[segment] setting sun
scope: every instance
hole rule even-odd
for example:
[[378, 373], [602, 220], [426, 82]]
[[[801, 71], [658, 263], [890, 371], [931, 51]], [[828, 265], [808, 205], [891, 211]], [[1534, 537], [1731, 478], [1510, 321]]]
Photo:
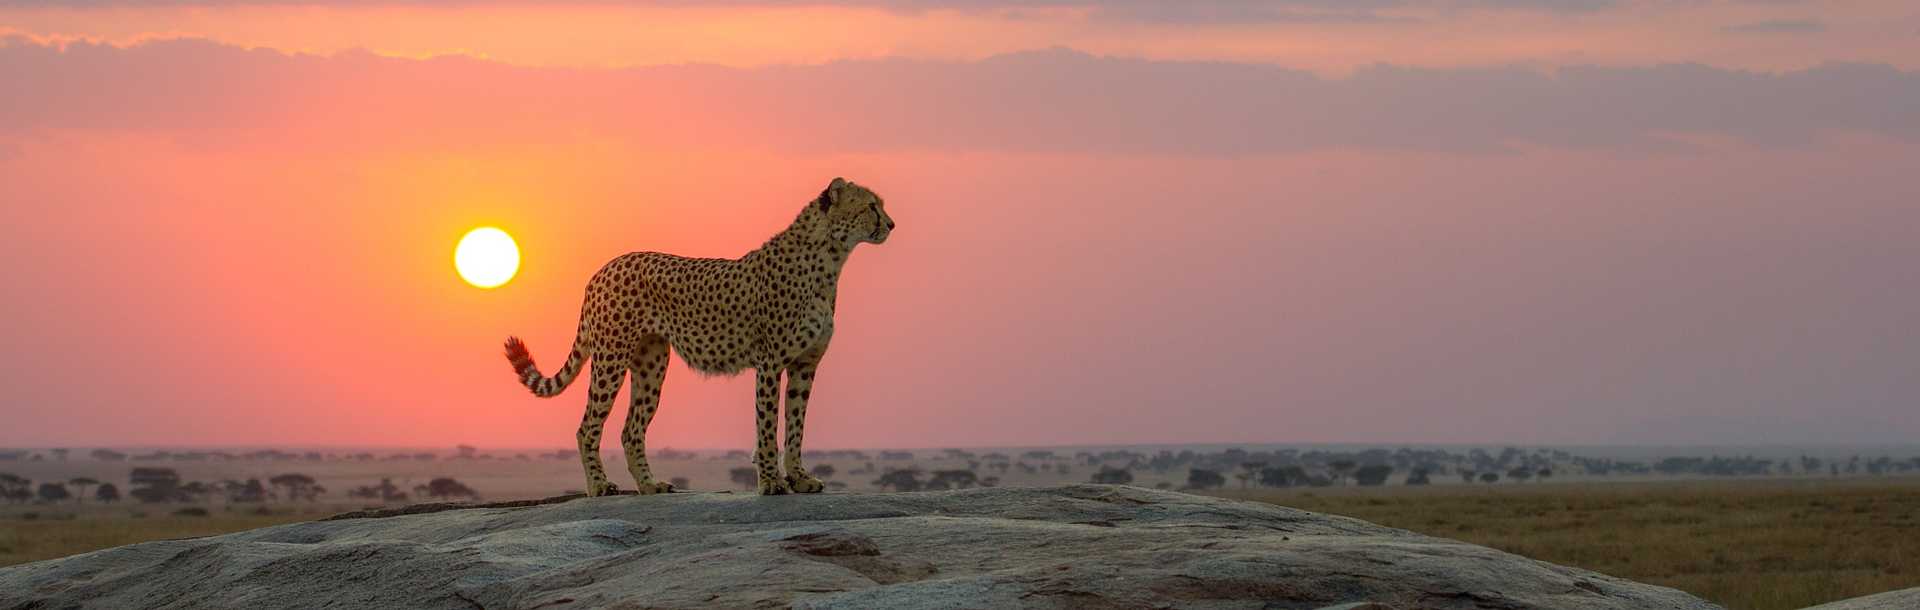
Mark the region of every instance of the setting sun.
[[479, 288], [493, 288], [505, 284], [516, 274], [520, 261], [518, 248], [512, 237], [502, 230], [494, 227], [480, 227], [472, 230], [463, 236], [456, 248], [454, 259], [456, 270], [465, 281]]

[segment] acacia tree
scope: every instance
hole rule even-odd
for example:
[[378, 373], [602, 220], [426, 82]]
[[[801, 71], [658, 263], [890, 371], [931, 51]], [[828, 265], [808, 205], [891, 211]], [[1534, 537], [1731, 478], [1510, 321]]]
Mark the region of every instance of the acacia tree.
[[1123, 485], [1132, 483], [1134, 478], [1129, 470], [1104, 466], [1099, 470], [1090, 477], [1090, 483]]
[[31, 480], [9, 473], [0, 473], [0, 497], [11, 503], [16, 502], [26, 502], [32, 499]]
[[269, 484], [277, 488], [286, 487], [286, 497], [290, 500], [302, 500], [313, 501], [316, 494], [312, 491], [316, 481], [312, 477], [299, 473], [287, 473], [272, 477], [268, 480]]
[[429, 496], [439, 498], [457, 498], [478, 499], [479, 495], [476, 491], [452, 478], [442, 477], [430, 480], [428, 486]]
[[1355, 471], [1354, 476], [1357, 484], [1361, 486], [1378, 486], [1384, 483], [1393, 470], [1391, 466], [1384, 464], [1374, 464], [1361, 467]]
[[174, 502], [183, 500], [183, 495], [178, 488], [180, 484], [180, 478], [177, 472], [170, 468], [152, 467], [135, 467], [130, 474], [130, 481], [133, 487], [129, 494], [144, 503]]
[[120, 499], [120, 494], [117, 486], [111, 483], [102, 483], [95, 493], [95, 498], [103, 503], [110, 504], [116, 502]]
[[756, 487], [758, 483], [758, 475], [756, 470], [751, 467], [737, 467], [729, 470], [729, 477], [732, 482], [745, 488], [751, 489]]
[[99, 485], [100, 481], [87, 477], [77, 477], [68, 481], [68, 483], [79, 489], [74, 496], [77, 503], [82, 502], [87, 494], [87, 488], [91, 486]]
[[50, 503], [56, 503], [72, 496], [63, 483], [47, 482], [40, 485], [38, 492], [39, 497], [43, 500]]
[[1259, 478], [1260, 471], [1267, 465], [1263, 462], [1245, 462], [1240, 464], [1241, 471], [1234, 474], [1234, 477], [1240, 481], [1242, 489], [1248, 488], [1249, 484]]
[[1194, 489], [1212, 489], [1224, 486], [1226, 481], [1224, 476], [1217, 472], [1212, 470], [1197, 468], [1190, 468], [1187, 487]]
[[1428, 470], [1424, 468], [1415, 468], [1406, 480], [1404, 484], [1412, 486], [1428, 485], [1430, 483]]
[[1337, 483], [1344, 485], [1347, 477], [1359, 465], [1356, 461], [1344, 459], [1329, 462], [1328, 466]]
[[919, 480], [920, 471], [916, 467], [889, 471], [873, 482], [874, 487], [884, 489], [891, 488], [897, 491], [906, 492], [918, 491], [923, 487], [923, 483]]
[[978, 484], [979, 478], [973, 470], [965, 469], [933, 470], [930, 480], [924, 488], [929, 489], [964, 489], [972, 487]]

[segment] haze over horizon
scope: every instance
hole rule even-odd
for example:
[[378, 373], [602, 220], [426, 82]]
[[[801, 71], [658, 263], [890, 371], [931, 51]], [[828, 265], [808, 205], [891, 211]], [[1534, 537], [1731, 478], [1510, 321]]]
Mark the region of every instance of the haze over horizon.
[[[808, 448], [1081, 445], [1164, 443], [1596, 444], [1913, 443], [1920, 430], [1920, 9], [1910, 3], [1392, 0], [1379, 2], [742, 1], [713, 6], [610, 1], [537, 8], [506, 2], [48, 2], [0, 0], [0, 325], [0, 447], [162, 445], [567, 446], [586, 391], [537, 400], [517, 386], [498, 342], [519, 334], [549, 373], [567, 354], [585, 281], [607, 258], [636, 249], [732, 258], [762, 244], [835, 175], [874, 187], [900, 225], [889, 242], [856, 251], [842, 280], [836, 336], [809, 411]], [[751, 443], [752, 378], [705, 379], [673, 361], [651, 447], [740, 447]], [[455, 239], [481, 224], [507, 229], [523, 251], [519, 276], [494, 291], [462, 284], [450, 265]]]

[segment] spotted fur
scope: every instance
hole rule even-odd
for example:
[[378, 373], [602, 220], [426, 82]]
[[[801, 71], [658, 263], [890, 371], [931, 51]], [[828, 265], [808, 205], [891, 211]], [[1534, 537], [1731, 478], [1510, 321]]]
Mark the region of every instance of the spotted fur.
[[[506, 356], [523, 385], [537, 396], [551, 397], [565, 390], [589, 361], [592, 365], [587, 408], [576, 436], [590, 496], [604, 495], [616, 489], [605, 473], [598, 451], [604, 424], [623, 379], [630, 375], [630, 413], [621, 435], [629, 470], [641, 494], [672, 492], [672, 485], [654, 480], [645, 456], [645, 431], [655, 413], [670, 348], [694, 370], [711, 375], [730, 375], [755, 368], [758, 489], [763, 494], [820, 492], [825, 486], [802, 467], [801, 456], [805, 413], [817, 367], [833, 335], [838, 278], [850, 252], [860, 243], [884, 243], [894, 226], [879, 195], [837, 177], [817, 198], [808, 203], [789, 227], [740, 259], [698, 259], [653, 252], [636, 252], [614, 258], [589, 280], [573, 347], [565, 364], [551, 377], [541, 376], [526, 346], [515, 337], [505, 340]], [[775, 443], [783, 372], [785, 378], [785, 469], [781, 469]]]

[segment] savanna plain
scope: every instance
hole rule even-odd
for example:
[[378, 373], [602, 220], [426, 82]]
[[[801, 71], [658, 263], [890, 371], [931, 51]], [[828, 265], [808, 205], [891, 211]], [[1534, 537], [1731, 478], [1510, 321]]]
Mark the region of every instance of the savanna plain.
[[[1682, 590], [1734, 609], [1797, 608], [1920, 584], [1920, 460], [1818, 458], [1753, 459], [1648, 458], [1639, 460], [1585, 457], [1558, 450], [1257, 450], [1203, 448], [1174, 450], [949, 450], [823, 452], [811, 460], [841, 492], [1105, 482], [1177, 489], [1340, 515]], [[15, 493], [0, 509], [0, 567], [150, 540], [203, 536], [307, 520], [381, 504], [538, 498], [576, 490], [578, 459], [566, 452], [478, 452], [463, 447], [458, 453], [412, 452], [324, 454], [272, 451], [153, 452], [130, 460], [110, 450], [101, 458], [34, 459], [22, 453], [0, 467]], [[667, 452], [655, 460], [656, 470], [699, 492], [750, 493], [738, 474], [745, 460], [741, 452]], [[53, 481], [65, 483], [70, 496], [51, 500], [37, 493]], [[106, 502], [98, 487], [117, 483], [118, 501]]]

